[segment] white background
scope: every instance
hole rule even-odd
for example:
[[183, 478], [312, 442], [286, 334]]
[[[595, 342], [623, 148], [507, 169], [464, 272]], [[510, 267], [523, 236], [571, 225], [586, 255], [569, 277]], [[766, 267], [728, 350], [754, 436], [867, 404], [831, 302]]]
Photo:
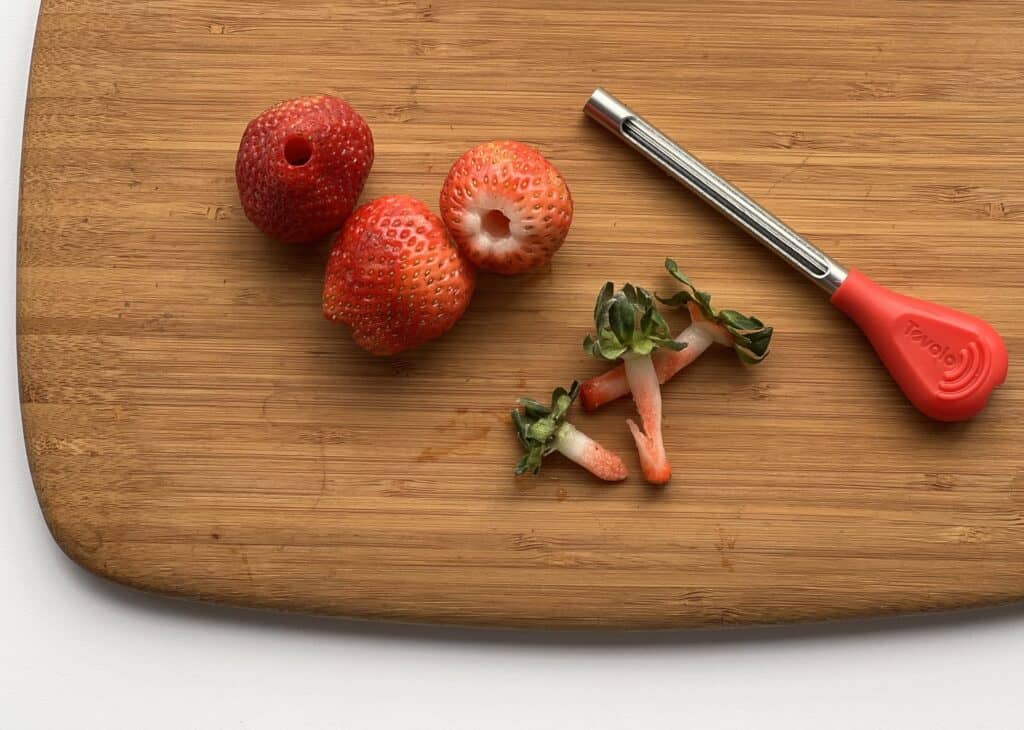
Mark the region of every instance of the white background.
[[158, 728], [474, 728], [783, 728], [1021, 728], [1019, 701], [1024, 653], [1024, 610], [1018, 607], [933, 616], [770, 629], [623, 635], [487, 632], [355, 623], [241, 611], [151, 597], [95, 579], [66, 559], [49, 537], [36, 502], [24, 454], [17, 398], [15, 342], [15, 267], [18, 178], [23, 109], [37, 0], [3, 0], [0, 16], [0, 224], [5, 247], [0, 258], [0, 580], [0, 730], [95, 728], [104, 730]]

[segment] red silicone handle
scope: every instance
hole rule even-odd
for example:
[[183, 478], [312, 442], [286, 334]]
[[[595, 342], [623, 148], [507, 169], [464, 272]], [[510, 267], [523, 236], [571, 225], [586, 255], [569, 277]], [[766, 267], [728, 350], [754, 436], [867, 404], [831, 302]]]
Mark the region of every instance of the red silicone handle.
[[969, 419], [984, 408], [992, 390], [1004, 382], [1008, 366], [1007, 350], [999, 334], [983, 320], [949, 308], [898, 294], [877, 284], [856, 270], [850, 270], [844, 282], [831, 297], [832, 303], [851, 318], [865, 333], [884, 364], [913, 405], [929, 417], [943, 421], [957, 421]]

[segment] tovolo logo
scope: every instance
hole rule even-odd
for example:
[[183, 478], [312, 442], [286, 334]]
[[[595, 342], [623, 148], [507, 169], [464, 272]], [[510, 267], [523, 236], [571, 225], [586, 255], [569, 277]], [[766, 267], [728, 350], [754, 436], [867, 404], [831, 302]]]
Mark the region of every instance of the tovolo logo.
[[952, 351], [948, 345], [944, 345], [934, 339], [925, 332], [918, 323], [909, 319], [903, 335], [927, 351], [929, 355], [938, 360], [948, 368], [952, 368], [957, 362], [957, 354]]

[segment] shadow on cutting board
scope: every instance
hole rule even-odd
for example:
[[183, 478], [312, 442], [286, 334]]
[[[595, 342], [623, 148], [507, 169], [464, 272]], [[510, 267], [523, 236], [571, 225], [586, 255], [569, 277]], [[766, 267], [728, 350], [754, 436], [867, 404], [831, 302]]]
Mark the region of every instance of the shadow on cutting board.
[[1024, 623], [1024, 603], [922, 614], [753, 627], [626, 631], [603, 631], [496, 629], [406, 624], [384, 621], [357, 620], [235, 607], [156, 595], [111, 582], [93, 575], [69, 560], [59, 560], [70, 579], [81, 589], [102, 600], [114, 602], [123, 607], [167, 620], [241, 625], [277, 631], [346, 636], [385, 640], [529, 647], [533, 646], [579, 648], [670, 646], [711, 646], [743, 643], [756, 644], [852, 639], [886, 633], [908, 635], [942, 631]]

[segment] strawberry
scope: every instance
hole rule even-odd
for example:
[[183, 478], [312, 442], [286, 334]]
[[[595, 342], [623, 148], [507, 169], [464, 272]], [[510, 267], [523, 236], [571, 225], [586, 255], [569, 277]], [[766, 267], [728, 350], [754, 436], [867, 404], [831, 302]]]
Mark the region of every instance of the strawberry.
[[355, 343], [375, 355], [391, 355], [417, 346], [440, 336], [450, 329], [463, 314], [472, 297], [476, 277], [475, 270], [451, 241], [440, 219], [421, 201], [405, 195], [389, 195], [367, 203], [356, 210], [336, 238], [328, 259], [323, 295], [323, 312], [327, 319], [350, 326]]
[[548, 262], [564, 242], [572, 221], [573, 203], [567, 184], [557, 169], [532, 147], [516, 141], [496, 141], [477, 146], [464, 153], [452, 166], [441, 191], [440, 204], [441, 215], [452, 236], [465, 255], [480, 268], [503, 274], [516, 274], [534, 269]]
[[236, 180], [242, 205], [248, 218], [263, 232], [286, 243], [306, 243], [315, 241], [340, 228], [351, 213], [361, 193], [374, 159], [372, 134], [366, 122], [347, 102], [335, 97], [321, 95], [290, 100], [269, 109], [250, 122], [243, 135], [236, 160]]

